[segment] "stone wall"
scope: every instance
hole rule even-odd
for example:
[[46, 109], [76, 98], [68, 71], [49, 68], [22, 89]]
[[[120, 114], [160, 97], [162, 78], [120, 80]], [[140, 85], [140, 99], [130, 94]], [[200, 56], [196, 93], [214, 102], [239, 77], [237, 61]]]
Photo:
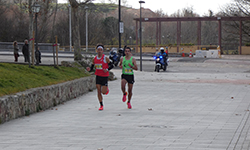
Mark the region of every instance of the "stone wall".
[[0, 124], [10, 120], [15, 119], [19, 117], [26, 116], [55, 106], [64, 102], [72, 99], [75, 98], [95, 89], [96, 88], [95, 81], [95, 76], [89, 76], [91, 77], [87, 77], [54, 85], [50, 86], [35, 88], [27, 90], [23, 92], [17, 93], [13, 95], [9, 95], [1, 97], [0, 98]]

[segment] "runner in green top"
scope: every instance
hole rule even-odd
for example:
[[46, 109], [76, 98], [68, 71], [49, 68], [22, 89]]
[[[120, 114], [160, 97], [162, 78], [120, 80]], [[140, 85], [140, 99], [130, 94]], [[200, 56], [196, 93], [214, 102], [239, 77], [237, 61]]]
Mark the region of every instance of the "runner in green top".
[[[125, 102], [126, 102], [127, 98], [126, 98], [128, 94], [128, 98], [127, 104], [129, 110], [130, 109], [132, 108], [131, 104], [132, 92], [134, 80], [134, 74], [133, 70], [138, 70], [135, 58], [132, 57], [131, 50], [129, 47], [126, 47], [125, 50], [125, 56], [120, 59], [120, 62], [119, 67], [122, 68], [121, 83], [121, 89], [123, 93], [123, 96], [122, 101]], [[128, 93], [126, 91], [126, 85], [128, 82]]]
[[124, 56], [123, 58], [122, 65], [123, 63], [122, 74], [129, 75], [133, 75], [134, 73], [133, 74], [133, 69], [128, 65], [131, 64], [132, 68], [134, 66], [132, 61], [133, 59], [132, 55], [131, 58], [128, 60], [127, 61], [125, 57], [127, 56]]

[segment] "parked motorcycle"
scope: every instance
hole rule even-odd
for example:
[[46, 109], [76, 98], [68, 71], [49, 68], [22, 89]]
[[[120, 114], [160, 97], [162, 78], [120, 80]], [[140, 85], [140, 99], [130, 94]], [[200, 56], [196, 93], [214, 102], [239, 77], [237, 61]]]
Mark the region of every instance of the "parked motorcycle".
[[[162, 71], [166, 71], [169, 61], [169, 58], [166, 57], [166, 58], [163, 57], [165, 56], [160, 55], [156, 55], [155, 57], [154, 55], [155, 63], [156, 63], [155, 67], [155, 71], [159, 72], [161, 68], [162, 69], [164, 70]], [[163, 59], [167, 59], [165, 60]]]
[[120, 60], [119, 54], [117, 54], [117, 49], [116, 48], [112, 48], [109, 54], [109, 58], [114, 65], [117, 66]]
[[118, 58], [120, 62], [120, 58], [126, 55], [124, 53], [125, 50], [121, 48], [120, 47], [118, 54]]

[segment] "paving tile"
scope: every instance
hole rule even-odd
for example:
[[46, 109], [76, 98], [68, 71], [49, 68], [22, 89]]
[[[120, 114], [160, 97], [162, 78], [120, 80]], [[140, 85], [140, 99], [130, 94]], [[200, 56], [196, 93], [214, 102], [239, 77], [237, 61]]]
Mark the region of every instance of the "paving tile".
[[[162, 74], [158, 73], [139, 72], [135, 72], [136, 82], [135, 81], [132, 103], [133, 109], [128, 110], [126, 104], [121, 101], [122, 94], [120, 90], [120, 79], [115, 81], [109, 82], [110, 94], [104, 97], [104, 111], [98, 111], [99, 106], [95, 90], [80, 97], [67, 102], [63, 105], [56, 106], [57, 110], [49, 110], [26, 117], [23, 117], [0, 125], [0, 149], [7, 150], [28, 149], [45, 150], [96, 150], [101, 147], [104, 150], [175, 150], [224, 150], [228, 148], [230, 150], [235, 147], [244, 149], [249, 148], [250, 139], [248, 110], [250, 105], [249, 97], [250, 85], [217, 83], [198, 83], [173, 82], [173, 80], [186, 79], [214, 79], [216, 76], [223, 79], [226, 75], [232, 79], [243, 78], [245, 74], [220, 74], [209, 74], [166, 73]], [[120, 70], [114, 70], [114, 72], [119, 79]], [[234, 97], [233, 101], [230, 97]]]

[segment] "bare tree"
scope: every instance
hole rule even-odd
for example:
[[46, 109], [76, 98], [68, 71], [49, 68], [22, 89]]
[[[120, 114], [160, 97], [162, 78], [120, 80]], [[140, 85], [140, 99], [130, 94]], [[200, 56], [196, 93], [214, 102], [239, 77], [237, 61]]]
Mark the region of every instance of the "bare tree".
[[69, 45], [69, 26], [68, 22], [69, 18], [68, 11], [61, 11], [60, 13], [58, 12], [57, 18], [57, 22], [55, 24], [55, 35], [59, 36], [58, 37], [58, 42], [60, 43], [60, 47], [61, 46]]
[[103, 32], [101, 21], [102, 21], [104, 14], [102, 12], [98, 11], [96, 11], [96, 6], [94, 7], [89, 7], [89, 18], [92, 18], [90, 19], [89, 20], [89, 24], [91, 24], [88, 29], [89, 29], [89, 44], [95, 45], [96, 43], [100, 43], [107, 44], [102, 42], [103, 38], [102, 34]]
[[167, 17], [167, 13], [166, 15], [161, 7], [160, 9], [155, 11], [155, 12], [158, 18], [159, 17]]
[[127, 0], [122, 0], [122, 2], [123, 6], [127, 6], [128, 3]]
[[[41, 41], [46, 41], [50, 40], [50, 42], [52, 42], [51, 38], [55, 38], [51, 36], [51, 25], [53, 29], [53, 27], [52, 24], [54, 20], [54, 18], [52, 16], [56, 14], [57, 10], [57, 1], [53, 0], [44, 0], [40, 2], [41, 6], [41, 9], [39, 15], [39, 31], [38, 36], [39, 34], [38, 40]], [[56, 3], [56, 6], [52, 5], [52, 2]], [[52, 10], [54, 9], [55, 11]], [[46, 39], [47, 38], [49, 39]]]
[[[218, 45], [218, 22], [216, 21], [204, 21], [202, 22], [201, 37], [202, 37], [201, 42], [202, 45]], [[203, 17], [215, 17], [214, 12], [212, 10], [208, 10], [208, 13], [203, 15]]]
[[[233, 0], [233, 2], [225, 6], [221, 9], [220, 15], [223, 16], [239, 16], [246, 17], [250, 16], [250, 1], [248, 0]], [[223, 29], [224, 33], [223, 37], [224, 41], [230, 42], [237, 41], [239, 40], [237, 40], [239, 37], [239, 22], [235, 21], [230, 21], [232, 22], [227, 22], [226, 21], [225, 26]], [[243, 21], [242, 24], [243, 42], [248, 43], [246, 42], [250, 42], [249, 38], [250, 36], [250, 21]]]
[[74, 60], [81, 60], [82, 58], [81, 51], [80, 34], [79, 29], [80, 31], [79, 24], [79, 18], [80, 20], [79, 15], [78, 8], [81, 6], [86, 4], [92, 1], [93, 0], [86, 0], [83, 2], [79, 2], [75, 0], [69, 0], [70, 4], [72, 8], [72, 22], [73, 26], [72, 27], [73, 33], [73, 37], [74, 53]]
[[117, 39], [116, 40], [118, 39], [117, 34], [118, 36], [118, 27], [117, 22], [118, 22], [116, 18], [112, 17], [107, 17], [109, 18], [105, 18], [102, 23], [103, 27], [104, 35], [105, 38], [103, 39], [105, 39], [111, 42], [112, 43], [108, 43], [111, 45], [119, 43], [117, 42], [119, 41], [114, 41], [113, 38]]
[[28, 18], [27, 7], [28, 7], [27, 3], [24, 3], [23, 0], [16, 0], [14, 3], [16, 4], [11, 6], [12, 7], [9, 12], [12, 12], [13, 17], [12, 22], [13, 22], [12, 25], [13, 29], [11, 30], [15, 31], [13, 33], [13, 37], [16, 39], [14, 40], [19, 40], [23, 41], [24, 39], [29, 37], [29, 35], [27, 31], [29, 30], [28, 27]]
[[5, 3], [1, 1], [0, 2], [0, 21], [1, 19], [0, 26], [0, 40], [2, 41], [6, 40], [5, 41], [9, 39], [7, 39], [8, 31], [7, 29], [10, 29], [7, 27], [11, 24], [8, 23], [11, 22], [7, 19], [6, 14], [7, 8]]

